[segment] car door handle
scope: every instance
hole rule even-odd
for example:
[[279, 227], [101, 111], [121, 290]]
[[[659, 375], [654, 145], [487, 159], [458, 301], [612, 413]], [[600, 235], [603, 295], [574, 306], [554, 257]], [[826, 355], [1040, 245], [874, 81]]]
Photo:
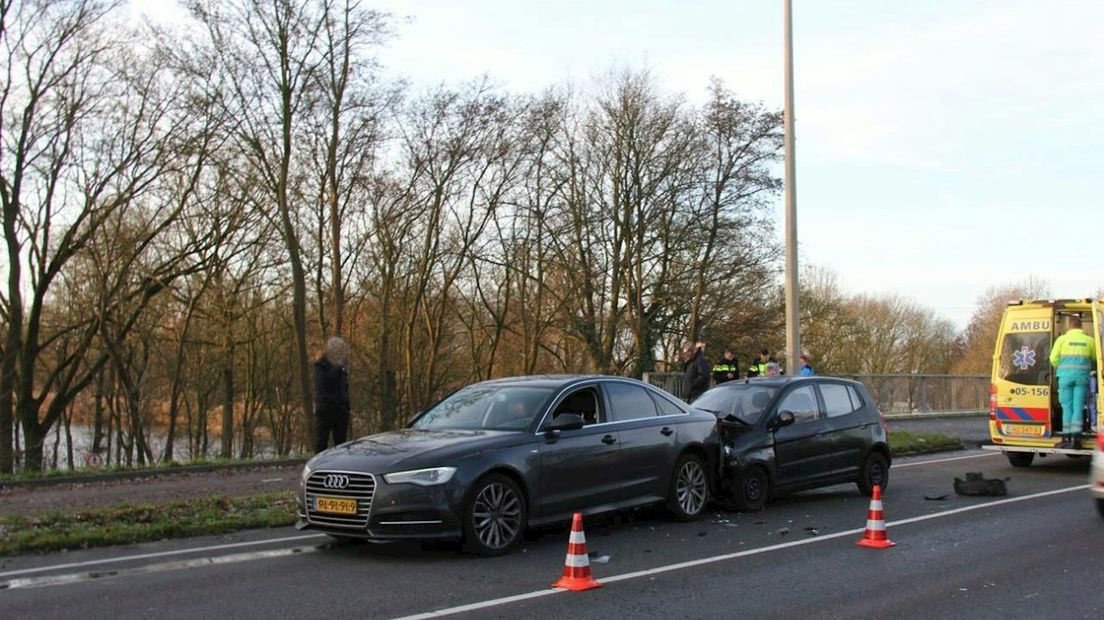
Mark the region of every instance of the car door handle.
[[616, 442], [616, 438], [612, 435], [608, 435], [603, 436], [601, 440], [604, 444], [610, 445]]
[[815, 436], [819, 438], [820, 437], [824, 437], [826, 434], [826, 432], [824, 431], [819, 431], [815, 433]]
[[663, 427], [660, 431], [661, 434], [665, 436], [669, 436], [673, 434], [674, 430], [669, 427]]

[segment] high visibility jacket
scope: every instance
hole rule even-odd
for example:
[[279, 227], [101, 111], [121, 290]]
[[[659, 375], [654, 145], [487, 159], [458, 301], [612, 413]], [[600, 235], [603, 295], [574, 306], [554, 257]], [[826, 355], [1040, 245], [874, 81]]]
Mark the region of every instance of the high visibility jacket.
[[1095, 364], [1096, 354], [1095, 343], [1092, 337], [1086, 335], [1082, 329], [1075, 328], [1068, 331], [1057, 339], [1052, 346], [1050, 357], [1051, 366], [1056, 369], [1058, 376], [1082, 373], [1087, 375], [1093, 368]]
[[[714, 383], [719, 384], [730, 380], [739, 379], [740, 374], [738, 362], [734, 357], [731, 361], [723, 358], [719, 362], [713, 365], [712, 371]], [[733, 377], [729, 377], [730, 373]]]

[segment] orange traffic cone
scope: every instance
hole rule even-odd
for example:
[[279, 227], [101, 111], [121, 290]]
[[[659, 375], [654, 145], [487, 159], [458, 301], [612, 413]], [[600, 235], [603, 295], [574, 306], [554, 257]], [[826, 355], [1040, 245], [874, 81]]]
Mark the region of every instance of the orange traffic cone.
[[600, 583], [594, 580], [591, 575], [588, 556], [583, 528], [583, 515], [577, 511], [574, 515], [565, 562], [563, 576], [551, 587], [562, 588], [573, 591], [582, 591], [594, 588], [601, 587]]
[[894, 542], [888, 540], [885, 523], [880, 485], [874, 485], [868, 512], [866, 529], [863, 538], [857, 541], [857, 545], [881, 549], [895, 546]]

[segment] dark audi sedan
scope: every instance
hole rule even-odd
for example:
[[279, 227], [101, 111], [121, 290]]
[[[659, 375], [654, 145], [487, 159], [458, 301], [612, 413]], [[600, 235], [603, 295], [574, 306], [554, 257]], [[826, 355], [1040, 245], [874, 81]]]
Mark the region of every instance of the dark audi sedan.
[[715, 415], [690, 408], [663, 391], [636, 380], [603, 376], [523, 377], [487, 381], [459, 389], [420, 415], [404, 430], [373, 435], [340, 445], [312, 457], [303, 470], [299, 498], [299, 527], [322, 531], [339, 538], [395, 539], [461, 539], [470, 550], [486, 555], [505, 553], [520, 540], [526, 527], [569, 519], [575, 511], [587, 514], [651, 504], [664, 504], [677, 519], [692, 520], [704, 514], [719, 453]]
[[826, 377], [775, 377], [725, 383], [711, 389], [694, 401], [693, 406], [710, 412], [718, 417], [722, 442], [721, 472], [718, 491], [742, 510], [759, 511], [774, 494], [854, 481], [864, 494], [871, 495], [873, 485], [886, 486], [889, 478], [890, 456], [885, 425], [872, 397], [862, 384], [851, 380]]

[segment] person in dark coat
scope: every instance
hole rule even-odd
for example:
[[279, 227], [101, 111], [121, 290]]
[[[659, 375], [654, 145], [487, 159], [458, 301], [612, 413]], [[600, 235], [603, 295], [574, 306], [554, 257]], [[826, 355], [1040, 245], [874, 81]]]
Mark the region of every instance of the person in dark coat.
[[316, 436], [315, 452], [321, 452], [328, 447], [331, 434], [334, 446], [346, 442], [348, 431], [350, 406], [347, 365], [348, 347], [344, 340], [338, 337], [331, 337], [326, 342], [325, 353], [313, 364], [314, 384], [314, 401]]
[[684, 348], [683, 355], [685, 365], [683, 381], [683, 398], [688, 403], [694, 400], [709, 388], [711, 376], [711, 368], [705, 356], [705, 343], [700, 341], [692, 344], [688, 343]]

